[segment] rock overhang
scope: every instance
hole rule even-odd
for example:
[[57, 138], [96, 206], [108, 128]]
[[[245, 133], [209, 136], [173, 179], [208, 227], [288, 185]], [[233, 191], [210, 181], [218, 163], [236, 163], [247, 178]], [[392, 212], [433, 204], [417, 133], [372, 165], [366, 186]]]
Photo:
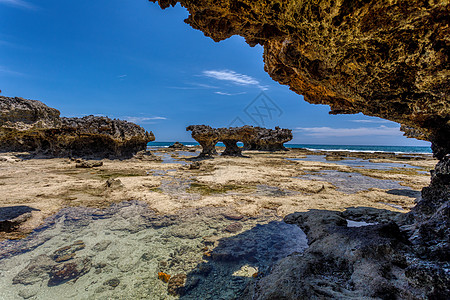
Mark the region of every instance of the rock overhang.
[[422, 134], [413, 137], [431, 141], [439, 151], [448, 153], [450, 148], [450, 126], [449, 69], [450, 28], [447, 23], [450, 18], [450, 7], [448, 1], [400, 0], [390, 1], [366, 0], [331, 0], [309, 1], [267, 0], [263, 1], [241, 0], [214, 1], [210, 0], [161, 0], [157, 2], [163, 9], [180, 3], [191, 15], [184, 21], [215, 41], [220, 41], [235, 35], [241, 35], [251, 47], [260, 43], [264, 48], [265, 69], [274, 80], [291, 88], [294, 92], [304, 95], [305, 100], [313, 104], [328, 104], [332, 114], [346, 114], [361, 113], [394, 121], [413, 128]]

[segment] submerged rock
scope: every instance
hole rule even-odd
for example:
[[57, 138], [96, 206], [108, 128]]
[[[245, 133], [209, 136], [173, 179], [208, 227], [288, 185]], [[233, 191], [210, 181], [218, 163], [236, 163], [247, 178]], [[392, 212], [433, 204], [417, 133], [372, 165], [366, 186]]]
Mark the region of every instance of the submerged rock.
[[61, 118], [58, 110], [48, 107], [41, 102], [34, 100], [28, 100], [21, 98], [12, 98], [0, 96], [0, 151], [25, 152], [32, 152], [39, 155], [56, 156], [94, 157], [99, 158], [121, 158], [130, 157], [140, 150], [145, 150], [148, 142], [155, 139], [153, 133], [148, 133], [141, 127], [130, 122], [104, 117], [88, 116], [81, 118]]
[[91, 258], [76, 258], [66, 263], [61, 263], [53, 266], [49, 273], [50, 277], [48, 282], [48, 286], [53, 286], [61, 284], [73, 279], [77, 279], [90, 271], [91, 267]]

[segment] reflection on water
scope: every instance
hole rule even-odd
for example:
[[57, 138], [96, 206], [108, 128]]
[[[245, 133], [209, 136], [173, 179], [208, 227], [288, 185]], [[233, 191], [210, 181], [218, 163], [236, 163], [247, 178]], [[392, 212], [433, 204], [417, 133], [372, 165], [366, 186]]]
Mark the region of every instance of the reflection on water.
[[[306, 246], [306, 237], [298, 227], [280, 222], [278, 218], [269, 214], [253, 218], [244, 217], [224, 208], [207, 208], [181, 211], [175, 215], [163, 216], [149, 210], [146, 204], [136, 201], [115, 204], [106, 209], [76, 207], [63, 209], [54, 216], [46, 220], [45, 224], [25, 239], [0, 242], [0, 299], [61, 299], [62, 295], [66, 299], [175, 299], [180, 297], [184, 299], [231, 299], [239, 295], [248, 283], [253, 281], [256, 272], [264, 272], [273, 262], [294, 252], [302, 252]], [[172, 276], [168, 283], [158, 279], [158, 272], [163, 272]]]
[[358, 173], [352, 173], [342, 172], [334, 170], [324, 170], [308, 174], [300, 176], [298, 178], [323, 181], [329, 182], [336, 186], [339, 191], [350, 194], [355, 193], [359, 191], [369, 190], [370, 188], [389, 189], [409, 189], [409, 187], [402, 186], [398, 182], [389, 180], [379, 179], [374, 178], [362, 175]]

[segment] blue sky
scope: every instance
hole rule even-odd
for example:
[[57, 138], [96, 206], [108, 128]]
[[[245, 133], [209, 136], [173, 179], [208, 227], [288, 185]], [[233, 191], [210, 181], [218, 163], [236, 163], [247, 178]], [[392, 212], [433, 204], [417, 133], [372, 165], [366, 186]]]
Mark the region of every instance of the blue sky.
[[298, 95], [272, 80], [263, 69], [262, 46], [249, 47], [240, 36], [216, 43], [182, 21], [189, 15], [181, 6], [164, 10], [145, 0], [0, 0], [0, 87], [3, 96], [17, 96], [41, 101], [60, 110], [62, 116], [102, 115], [132, 121], [155, 133], [157, 141], [191, 141], [190, 135], [184, 128], [191, 124], [206, 124], [216, 127], [247, 124], [268, 127], [277, 126], [294, 129], [294, 143], [315, 144], [393, 145], [429, 145], [429, 143], [404, 138], [396, 123], [361, 115], [328, 115], [328, 106], [308, 104]]

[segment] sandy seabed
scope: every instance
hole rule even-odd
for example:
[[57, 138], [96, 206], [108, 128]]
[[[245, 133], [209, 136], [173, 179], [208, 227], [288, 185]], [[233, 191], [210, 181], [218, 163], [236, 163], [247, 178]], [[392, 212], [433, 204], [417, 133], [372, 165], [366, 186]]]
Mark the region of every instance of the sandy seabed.
[[[306, 246], [306, 241], [300, 230], [280, 221], [286, 214], [313, 209], [341, 211], [348, 207], [362, 206], [407, 213], [420, 197], [420, 189], [429, 184], [429, 172], [437, 162], [427, 155], [403, 156], [367, 154], [358, 153], [342, 155], [296, 149], [284, 152], [269, 152], [244, 151], [245, 157], [219, 157], [199, 161], [197, 168], [192, 167], [199, 149], [194, 147], [189, 151], [158, 149], [153, 152], [162, 160], [103, 160], [103, 166], [85, 169], [75, 167], [76, 161], [61, 158], [47, 159], [20, 159], [17, 153], [2, 154], [0, 161], [0, 207], [23, 205], [33, 207], [32, 217], [12, 233], [0, 233], [3, 249], [0, 254], [3, 266], [0, 270], [0, 283], [5, 299], [57, 299], [62, 290], [69, 291], [68, 297], [75, 299], [111, 299], [133, 294], [133, 298], [166, 299], [181, 297], [185, 299], [229, 299], [237, 296], [255, 278], [276, 260], [293, 252], [301, 252]], [[78, 277], [54, 283], [49, 275], [58, 262], [53, 261], [42, 262], [42, 254], [54, 259], [60, 247], [75, 249], [68, 261], [76, 259], [81, 270]], [[174, 280], [168, 284], [158, 279], [157, 273], [162, 271], [186, 282], [184, 290], [178, 288]], [[41, 274], [30, 274], [29, 269], [36, 269], [35, 263], [44, 268]], [[21, 240], [12, 240], [22, 238], [40, 225], [39, 231]], [[84, 247], [77, 246], [76, 241], [81, 241]], [[296, 234], [298, 243], [292, 243]]]

